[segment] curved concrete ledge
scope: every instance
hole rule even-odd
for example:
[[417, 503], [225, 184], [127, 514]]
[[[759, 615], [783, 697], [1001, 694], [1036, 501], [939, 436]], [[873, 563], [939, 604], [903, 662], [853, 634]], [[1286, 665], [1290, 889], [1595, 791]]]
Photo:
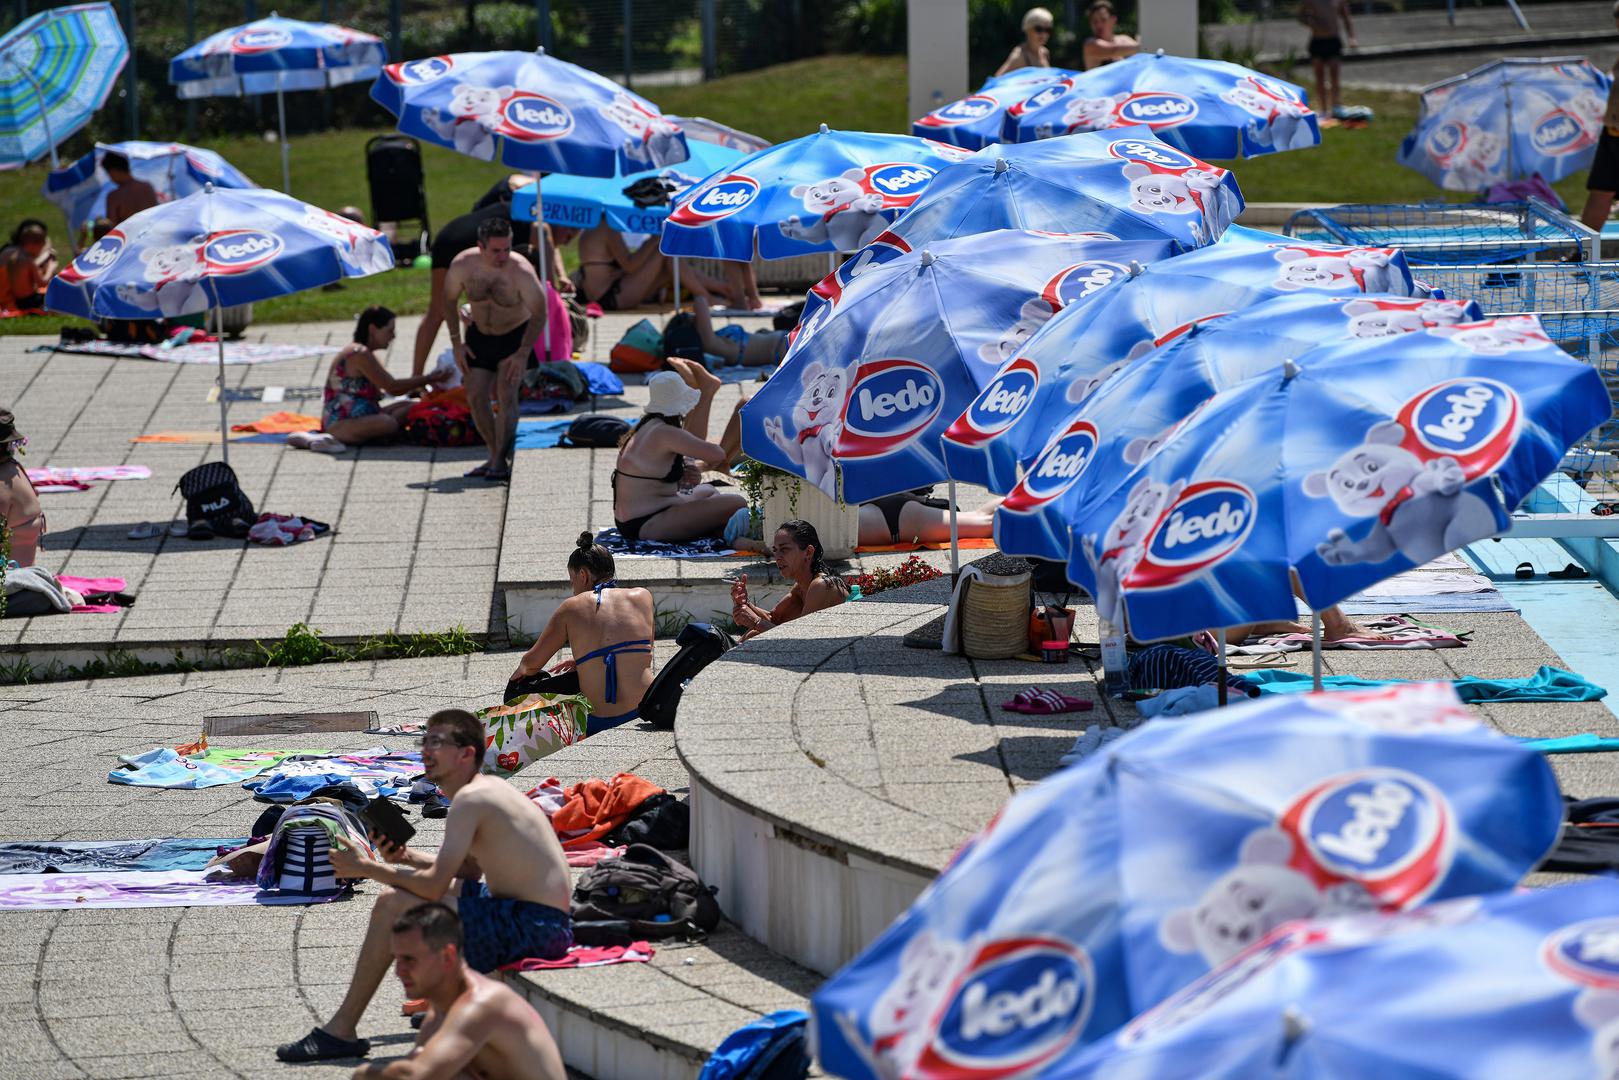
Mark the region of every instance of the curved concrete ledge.
[[798, 620], [726, 655], [688, 688], [677, 724], [677, 750], [690, 775], [693, 816], [692, 863], [706, 882], [718, 886], [722, 907], [749, 937], [814, 970], [829, 974], [855, 955], [909, 905], [958, 848], [988, 821], [1012, 792], [1053, 772], [1080, 727], [1107, 719], [1107, 712], [1036, 718], [1002, 712], [998, 704], [1032, 681], [1089, 699], [1095, 696], [1095, 677], [1080, 661], [1060, 668], [1015, 661], [982, 662], [902, 645], [903, 635], [940, 616], [948, 587], [940, 579]]

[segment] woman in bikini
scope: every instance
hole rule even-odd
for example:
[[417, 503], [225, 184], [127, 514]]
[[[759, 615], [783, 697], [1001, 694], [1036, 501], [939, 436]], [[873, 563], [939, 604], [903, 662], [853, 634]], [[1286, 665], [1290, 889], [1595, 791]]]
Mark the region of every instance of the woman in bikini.
[[779, 573], [794, 584], [788, 594], [768, 611], [752, 603], [747, 592], [746, 576], [742, 575], [732, 588], [733, 620], [747, 631], [743, 640], [748, 640], [776, 626], [813, 612], [841, 604], [849, 598], [850, 587], [843, 578], [831, 572], [822, 558], [822, 547], [815, 526], [801, 520], [792, 520], [782, 524], [775, 534], [771, 551]]
[[682, 419], [697, 412], [705, 396], [672, 370], [653, 374], [646, 383], [651, 395], [645, 414], [620, 444], [616, 466], [611, 479], [614, 498], [614, 519], [622, 538], [630, 543], [639, 540], [680, 542], [720, 534], [730, 516], [747, 503], [741, 493], [721, 492], [709, 484], [699, 484], [684, 492], [680, 490], [688, 456], [714, 468], [723, 468], [724, 450], [701, 436], [706, 433], [706, 414], [694, 432], [682, 427]]
[[342, 349], [333, 362], [325, 387], [321, 429], [343, 443], [353, 445], [396, 438], [412, 401], [404, 400], [381, 406], [382, 393], [402, 395], [418, 391], [446, 377], [439, 369], [422, 376], [399, 378], [391, 376], [376, 353], [387, 349], [395, 337], [395, 315], [390, 309], [375, 305], [364, 310], [357, 319], [352, 342]]
[[1054, 17], [1048, 9], [1041, 7], [1028, 9], [1023, 18], [1021, 25], [1026, 40], [1015, 46], [994, 75], [1001, 76], [1027, 67], [1051, 67], [1051, 60], [1048, 45], [1053, 31]]
[[[619, 233], [610, 227], [605, 218], [599, 224], [577, 235], [580, 261], [578, 290], [587, 302], [595, 302], [605, 311], [632, 309], [650, 300], [664, 287], [672, 284], [669, 259], [660, 252], [657, 238], [650, 238], [632, 253]], [[716, 298], [729, 299], [729, 288], [690, 265], [689, 261], [681, 267], [681, 284], [684, 289], [711, 302]], [[573, 230], [557, 229], [557, 243], [565, 243]]]
[[[655, 632], [653, 598], [646, 589], [620, 586], [616, 581], [613, 556], [584, 531], [567, 562], [572, 595], [560, 605], [537, 640], [524, 655], [507, 686], [505, 701], [530, 693], [557, 695], [583, 693], [593, 704], [586, 732], [587, 736], [637, 719], [640, 702], [652, 681], [652, 640]], [[570, 648], [574, 658], [555, 665], [546, 676], [544, 667], [564, 645]]]
[[[38, 546], [47, 530], [47, 523], [35, 489], [18, 457], [20, 448], [27, 443], [26, 437], [16, 431], [14, 416], [9, 410], [0, 409], [0, 530], [9, 541], [9, 556], [0, 553], [0, 559], [8, 557], [22, 567], [34, 566]], [[0, 544], [0, 552], [4, 552], [6, 545]]]

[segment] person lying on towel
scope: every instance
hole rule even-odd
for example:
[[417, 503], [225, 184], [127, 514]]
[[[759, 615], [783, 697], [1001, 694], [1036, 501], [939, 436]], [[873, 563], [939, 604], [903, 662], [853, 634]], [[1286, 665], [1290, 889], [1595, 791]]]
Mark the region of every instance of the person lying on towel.
[[[582, 532], [566, 564], [573, 595], [561, 603], [539, 637], [521, 659], [507, 687], [505, 701], [524, 694], [585, 694], [593, 709], [587, 723], [586, 736], [636, 720], [642, 699], [653, 678], [651, 646], [655, 631], [652, 595], [647, 589], [620, 586], [616, 581], [613, 555], [595, 542], [591, 532]], [[570, 648], [574, 658], [555, 665], [547, 677], [544, 667], [564, 645]]]
[[470, 711], [445, 708], [429, 717], [421, 744], [424, 775], [451, 799], [442, 845], [434, 856], [395, 845], [378, 835], [371, 836], [386, 862], [364, 857], [334, 838], [330, 852], [331, 867], [338, 878], [367, 878], [385, 886], [377, 896], [347, 994], [330, 1020], [296, 1041], [276, 1048], [279, 1060], [293, 1062], [364, 1057], [370, 1041], [358, 1037], [357, 1026], [393, 960], [391, 929], [402, 914], [428, 900], [456, 909], [463, 926], [466, 964], [485, 973], [523, 958], [562, 958], [573, 943], [570, 913], [571, 883], [566, 859], [548, 818], [537, 804], [501, 779], [480, 774], [485, 752], [485, 727]]
[[353, 1074], [355, 1080], [443, 1076], [499, 1077], [505, 1080], [565, 1080], [566, 1072], [553, 1036], [531, 1005], [509, 987], [470, 968], [465, 960], [462, 922], [448, 906], [430, 902], [405, 911], [391, 926], [391, 948], [394, 968], [409, 998], [425, 1000], [429, 1006], [411, 1054], [399, 1061], [364, 1066]]

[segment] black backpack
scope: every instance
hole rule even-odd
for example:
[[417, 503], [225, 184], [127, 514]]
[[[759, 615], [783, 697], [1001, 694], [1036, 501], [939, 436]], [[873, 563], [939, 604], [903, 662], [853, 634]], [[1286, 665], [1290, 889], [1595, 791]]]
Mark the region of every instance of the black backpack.
[[630, 425], [621, 418], [604, 414], [584, 414], [571, 423], [563, 439], [566, 445], [578, 447], [616, 448], [623, 437], [630, 429]]
[[207, 539], [216, 535], [245, 539], [256, 518], [254, 507], [241, 488], [234, 470], [224, 462], [210, 462], [188, 470], [174, 487], [186, 500], [186, 512], [189, 536], [194, 539]]
[[663, 347], [666, 356], [673, 356], [702, 363], [705, 352], [694, 316], [689, 313], [681, 312], [672, 317], [663, 329]]
[[576, 928], [581, 924], [608, 923], [626, 926], [632, 936], [649, 940], [714, 931], [721, 916], [712, 887], [705, 886], [691, 868], [644, 844], [631, 844], [624, 856], [603, 860], [584, 872], [575, 885], [570, 912]]
[[723, 631], [707, 623], [691, 623], [681, 630], [676, 640], [680, 648], [676, 655], [660, 669], [645, 693], [638, 708], [639, 716], [661, 729], [672, 730], [681, 697], [686, 684], [699, 672], [734, 646], [734, 641]]

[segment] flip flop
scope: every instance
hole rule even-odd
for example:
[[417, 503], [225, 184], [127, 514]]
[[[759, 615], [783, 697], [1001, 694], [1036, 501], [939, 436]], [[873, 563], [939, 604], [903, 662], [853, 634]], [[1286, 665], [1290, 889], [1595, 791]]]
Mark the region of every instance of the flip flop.
[[1577, 564], [1570, 562], [1563, 569], [1548, 572], [1547, 577], [1555, 579], [1577, 580], [1589, 578], [1590, 574], [1585, 568]]
[[481, 478], [486, 476], [490, 472], [488, 464], [481, 464], [464, 473], [462, 478]]
[[490, 469], [483, 474], [482, 478], [485, 482], [493, 484], [508, 483], [511, 478], [511, 471], [508, 469]]
[[188, 525], [184, 522], [179, 520], [175, 520], [170, 522], [167, 528], [168, 535], [174, 537], [185, 537], [188, 533]]
[[1534, 569], [1532, 564], [1527, 561], [1518, 563], [1513, 573], [1517, 579], [1531, 579], [1534, 575]]
[[1032, 686], [1001, 705], [1002, 710], [1031, 715], [1049, 715], [1092, 710], [1094, 706], [1091, 702]]
[[283, 1062], [296, 1063], [327, 1060], [363, 1058], [368, 1055], [370, 1047], [368, 1039], [345, 1040], [331, 1034], [316, 1026], [300, 1040], [280, 1046], [275, 1051], [277, 1058]]
[[131, 540], [146, 540], [156, 538], [163, 535], [164, 529], [150, 522], [143, 521], [130, 529], [126, 537]]

